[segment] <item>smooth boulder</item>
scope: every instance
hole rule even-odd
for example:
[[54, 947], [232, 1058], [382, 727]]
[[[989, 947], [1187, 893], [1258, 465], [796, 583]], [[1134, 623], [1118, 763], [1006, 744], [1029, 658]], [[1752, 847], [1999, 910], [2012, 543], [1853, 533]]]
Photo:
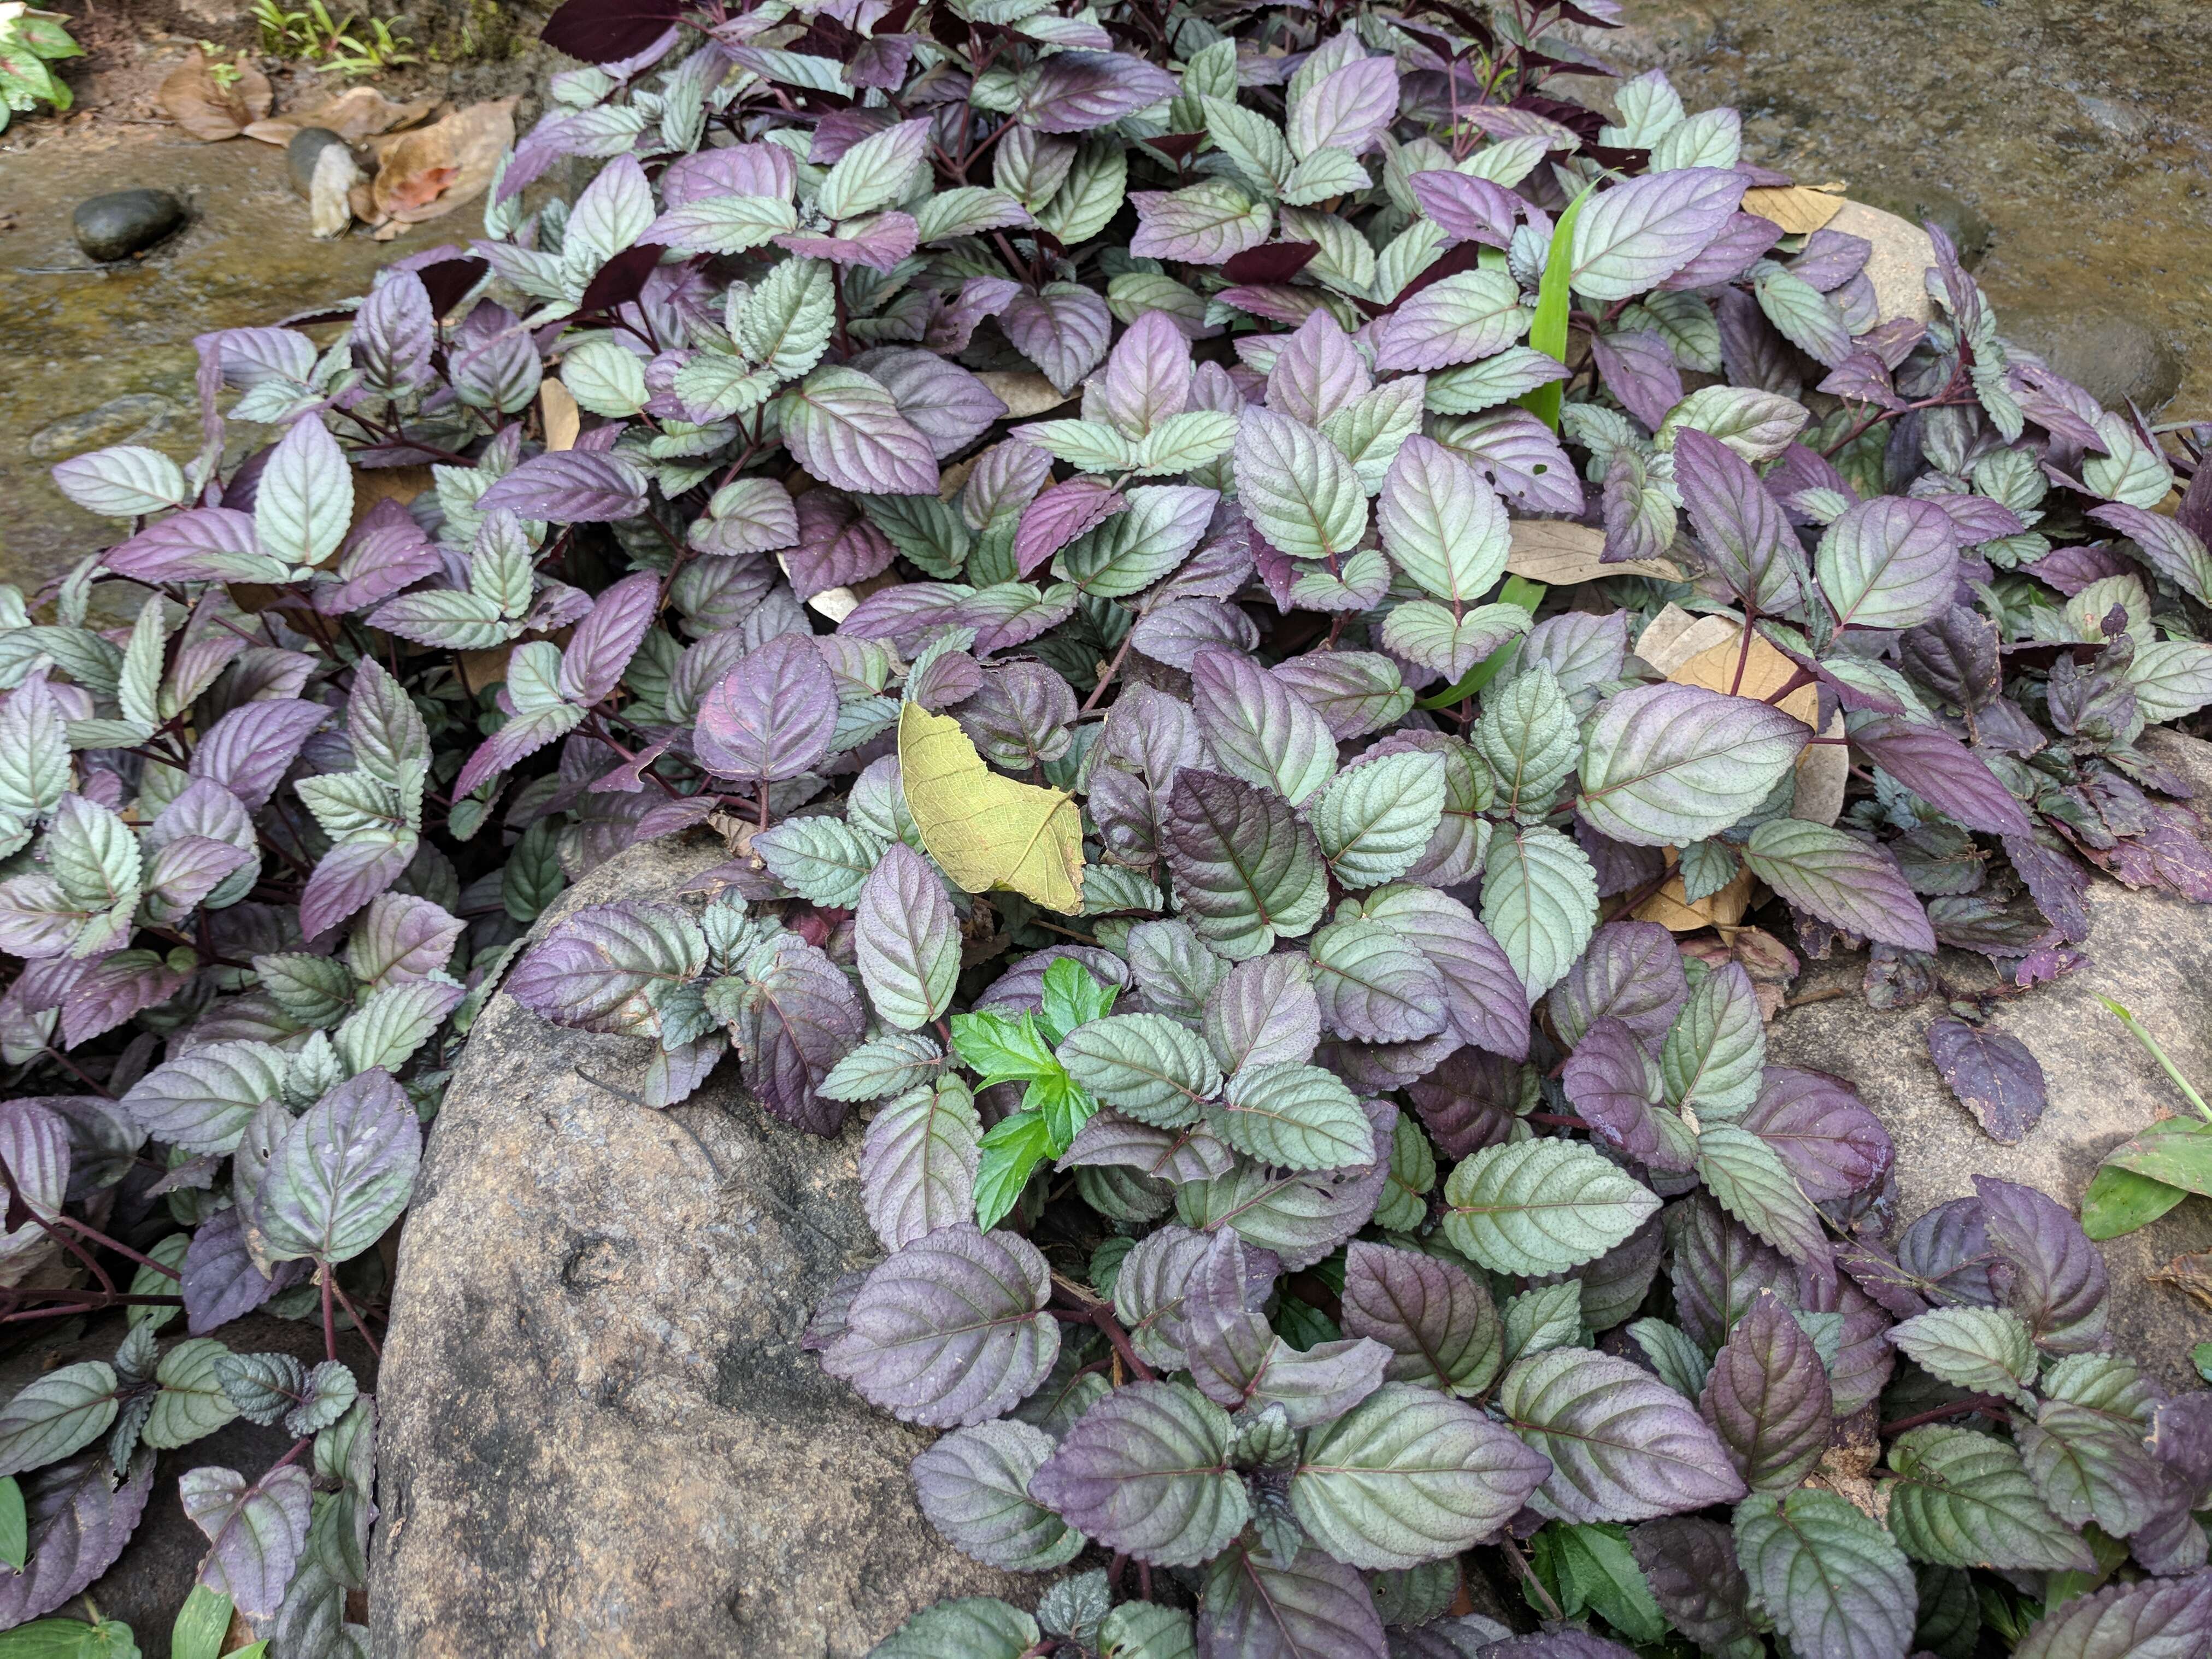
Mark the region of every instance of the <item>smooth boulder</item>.
[[102, 194], [81, 202], [72, 215], [72, 226], [76, 242], [88, 258], [104, 263], [122, 260], [150, 247], [173, 233], [184, 222], [186, 209], [178, 197], [165, 190], [135, 188]]
[[[872, 1409], [798, 1347], [811, 1308], [839, 1275], [882, 1258], [859, 1201], [859, 1124], [826, 1140], [769, 1121], [725, 1065], [692, 1101], [665, 1113], [636, 1103], [644, 1044], [552, 1028], [501, 994], [478, 1020], [434, 1125], [400, 1254], [392, 1324], [381, 1368], [379, 1525], [373, 1549], [372, 1650], [381, 1659], [477, 1659], [487, 1653], [611, 1657], [725, 1653], [772, 1659], [860, 1656], [916, 1608], [942, 1597], [991, 1593], [1033, 1602], [1043, 1581], [986, 1569], [944, 1544], [917, 1510], [907, 1468], [933, 1437]], [[630, 848], [564, 894], [554, 914], [618, 899], [669, 899], [726, 856], [711, 838]]]
[[[2094, 875], [2088, 891], [2087, 965], [1996, 1006], [1990, 1024], [2021, 1040], [2044, 1071], [2049, 1105], [2016, 1146], [1994, 1141], [1942, 1082], [1927, 1050], [1926, 1029], [1945, 1012], [1939, 997], [1911, 1009], [1887, 1012], [1869, 1007], [1856, 988], [1866, 959], [1856, 954], [1809, 965], [1793, 993], [1801, 998], [1842, 985], [1849, 994], [1785, 1011], [1769, 1030], [1768, 1062], [1824, 1070], [1850, 1080], [1895, 1141], [1899, 1228], [1948, 1199], [1973, 1196], [1977, 1174], [2024, 1183], [2075, 1209], [2103, 1155], [2157, 1117], [2190, 1111], [2170, 1081], [2098, 999], [2106, 996], [2134, 1012], [2200, 1091], [2212, 1084], [2212, 908]], [[2191, 1196], [2149, 1227], [2102, 1245], [2111, 1279], [2112, 1346], [2144, 1361], [2170, 1387], [2189, 1387], [2196, 1376], [2188, 1351], [2212, 1334], [2203, 1310], [2178, 1288], [2147, 1278], [2177, 1255], [2212, 1249], [2212, 1200]], [[2212, 808], [2212, 744], [2154, 732], [2144, 745], [2195, 783], [2198, 811]], [[1945, 951], [1944, 975], [1960, 987], [1986, 985], [1991, 979], [1984, 959]]]

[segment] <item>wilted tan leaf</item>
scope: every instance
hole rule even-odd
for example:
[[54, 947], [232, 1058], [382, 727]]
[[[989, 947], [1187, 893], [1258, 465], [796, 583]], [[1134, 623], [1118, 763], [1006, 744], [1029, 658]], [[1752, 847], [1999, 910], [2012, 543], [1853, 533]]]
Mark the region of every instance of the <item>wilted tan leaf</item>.
[[559, 380], [550, 376], [541, 381], [540, 399], [547, 451], [567, 451], [574, 447], [580, 429], [580, 410], [573, 395]]
[[236, 73], [228, 86], [218, 86], [213, 67], [197, 48], [160, 84], [157, 103], [185, 133], [204, 142], [221, 142], [238, 136], [251, 123], [268, 115], [273, 104], [273, 91], [268, 80], [242, 56], [225, 68]]
[[1605, 538], [1603, 532], [1566, 521], [1522, 520], [1511, 522], [1511, 544], [1505, 567], [1510, 573], [1550, 586], [1563, 586], [1617, 576], [1646, 576], [1671, 582], [1683, 580], [1684, 573], [1667, 560], [1636, 561], [1607, 564], [1601, 562]]
[[1006, 887], [1052, 910], [1071, 915], [1080, 908], [1083, 866], [1080, 816], [1072, 796], [1062, 791], [1017, 782], [989, 769], [957, 721], [908, 702], [902, 712], [898, 727], [898, 757], [906, 799], [927, 852], [964, 891], [981, 892], [993, 887]]
[[379, 165], [373, 191], [380, 240], [389, 240], [406, 226], [440, 216], [479, 197], [489, 186], [501, 155], [514, 141], [514, 111], [517, 99], [508, 98], [469, 106], [428, 127], [373, 141]]
[[277, 146], [285, 146], [299, 131], [314, 127], [331, 131], [350, 143], [410, 126], [428, 116], [435, 106], [434, 100], [423, 100], [403, 104], [391, 100], [375, 87], [356, 86], [309, 112], [294, 112], [256, 120], [243, 129], [247, 137]]
[[1760, 187], [1746, 190], [1742, 200], [1742, 210], [1774, 222], [1787, 235], [1808, 234], [1826, 225], [1845, 202], [1840, 186], [1793, 185], [1784, 187]]
[[988, 371], [977, 374], [975, 378], [1007, 405], [1007, 417], [1020, 419], [1039, 415], [1070, 401], [1069, 396], [1059, 392], [1043, 375], [1033, 372]]
[[2151, 1281], [2175, 1286], [2207, 1310], [2212, 1310], [2212, 1250], [2176, 1256], [2164, 1268], [2151, 1271], [2145, 1275]]

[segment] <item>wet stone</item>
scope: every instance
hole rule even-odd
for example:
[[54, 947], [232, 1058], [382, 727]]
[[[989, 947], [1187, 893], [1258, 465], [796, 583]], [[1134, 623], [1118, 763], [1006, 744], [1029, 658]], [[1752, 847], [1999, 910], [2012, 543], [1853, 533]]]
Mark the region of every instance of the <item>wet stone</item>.
[[148, 188], [135, 188], [99, 195], [79, 204], [71, 218], [76, 242], [88, 258], [104, 263], [124, 259], [155, 246], [183, 224], [186, 211], [182, 202], [169, 191]]
[[2183, 359], [2162, 337], [2145, 322], [2117, 313], [2077, 309], [2047, 313], [2027, 307], [2015, 307], [2002, 316], [2002, 331], [2009, 341], [2041, 356], [2055, 371], [2081, 386], [2106, 406], [2118, 409], [2131, 401], [2147, 411], [2154, 411], [2172, 399], [2182, 384]]
[[310, 197], [317, 163], [325, 150], [332, 145], [343, 145], [344, 140], [338, 134], [323, 127], [301, 128], [292, 138], [285, 149], [288, 169], [293, 190], [303, 198]]

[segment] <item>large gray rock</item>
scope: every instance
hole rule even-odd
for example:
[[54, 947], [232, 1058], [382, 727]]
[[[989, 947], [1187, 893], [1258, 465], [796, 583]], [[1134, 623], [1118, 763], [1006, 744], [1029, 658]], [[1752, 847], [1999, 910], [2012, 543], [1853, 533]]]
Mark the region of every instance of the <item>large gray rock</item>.
[[[2105, 1153], [2155, 1118], [2190, 1109], [2156, 1065], [2098, 1000], [2106, 996], [2133, 1011], [2200, 1090], [2212, 1079], [2212, 909], [2155, 892], [2132, 892], [2101, 875], [2089, 887], [2090, 964], [1999, 1007], [1992, 1024], [2021, 1040], [2039, 1060], [2048, 1085], [2049, 1108], [2017, 1146], [1994, 1142], [1942, 1082], [1928, 1054], [1924, 1033], [1942, 1006], [1935, 998], [1911, 1011], [1870, 1009], [1856, 993], [1784, 1012], [1770, 1030], [1769, 1060], [1832, 1072], [1852, 1081], [1896, 1142], [1900, 1225], [1948, 1199], [1972, 1195], [1976, 1174], [2024, 1182], [2074, 1207]], [[2153, 1225], [2102, 1246], [2112, 1279], [2112, 1340], [2179, 1387], [2194, 1378], [2188, 1348], [2212, 1334], [2202, 1310], [2175, 1287], [2148, 1282], [2145, 1275], [2179, 1254], [2212, 1249], [2212, 1200], [2192, 1196]], [[2171, 733], [2153, 735], [2148, 745], [2198, 783], [2200, 808], [2212, 803], [2212, 746]], [[1858, 981], [1863, 957], [1815, 963], [1794, 989], [1798, 998]], [[1945, 951], [1943, 970], [1959, 986], [1986, 985], [1991, 978], [1981, 959]]]
[[[917, 1511], [907, 1466], [932, 1437], [869, 1408], [797, 1346], [811, 1307], [838, 1275], [881, 1257], [858, 1200], [858, 1129], [823, 1140], [768, 1121], [726, 1069], [690, 1102], [666, 1114], [635, 1103], [643, 1045], [558, 1030], [501, 995], [477, 1024], [434, 1128], [404, 1240], [380, 1399], [383, 1419], [371, 1618], [379, 1659], [744, 1654], [750, 1659], [860, 1655], [913, 1610], [948, 1595], [1036, 1595], [1039, 1582], [989, 1571], [949, 1549]], [[717, 847], [668, 842], [632, 848], [571, 890], [556, 912], [620, 897], [667, 898], [722, 856]]]

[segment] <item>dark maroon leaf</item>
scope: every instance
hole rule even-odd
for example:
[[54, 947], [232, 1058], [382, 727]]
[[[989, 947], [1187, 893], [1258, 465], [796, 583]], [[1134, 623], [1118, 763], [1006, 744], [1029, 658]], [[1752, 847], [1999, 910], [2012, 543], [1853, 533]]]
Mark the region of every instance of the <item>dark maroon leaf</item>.
[[1318, 244], [1301, 240], [1266, 244], [1231, 256], [1222, 267], [1222, 275], [1232, 284], [1261, 284], [1286, 282], [1301, 271], [1319, 252]]
[[2033, 827], [2027, 814], [1981, 757], [1940, 728], [1894, 717], [1885, 717], [1867, 722], [1850, 733], [1851, 742], [1868, 759], [1968, 829], [2001, 835], [2026, 835]]
[[2019, 1038], [1946, 1017], [1931, 1024], [1927, 1038], [1930, 1056], [1954, 1095], [1972, 1113], [1991, 1139], [2006, 1145], [2017, 1145], [2040, 1118], [2048, 1101], [2041, 1066]]
[[683, 14], [682, 0], [566, 0], [545, 22], [540, 33], [545, 44], [589, 64], [608, 64], [630, 58], [653, 46]]
[[[659, 244], [640, 243], [617, 252], [603, 265], [587, 285], [577, 307], [580, 316], [612, 311], [636, 301], [667, 250]], [[588, 0], [568, 0], [569, 6], [588, 3]]]
[[1832, 1401], [1827, 1374], [1808, 1334], [1771, 1291], [1759, 1295], [1720, 1350], [1699, 1401], [1700, 1413], [1719, 1437], [1738, 1473], [1754, 1491], [1787, 1492], [1815, 1466], [1830, 1439]]
[[2072, 1213], [2048, 1195], [2017, 1183], [1978, 1175], [1972, 1178], [1981, 1205], [1986, 1239], [2008, 1269], [1999, 1287], [2004, 1302], [2027, 1322], [2040, 1346], [2053, 1353], [2089, 1352], [2106, 1346], [2109, 1280], [2105, 1261]]

